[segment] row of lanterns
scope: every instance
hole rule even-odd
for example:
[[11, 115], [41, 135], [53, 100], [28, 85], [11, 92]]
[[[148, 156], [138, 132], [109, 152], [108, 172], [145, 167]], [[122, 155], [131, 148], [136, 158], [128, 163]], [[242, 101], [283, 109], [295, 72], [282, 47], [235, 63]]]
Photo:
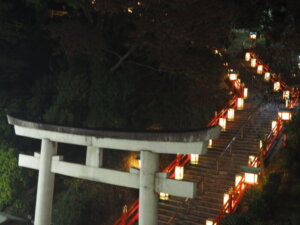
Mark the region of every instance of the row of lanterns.
[[[265, 73], [264, 74], [264, 81], [269, 82], [271, 78], [271, 73], [267, 71], [264, 73], [264, 68], [265, 67], [261, 64], [257, 64], [257, 59], [255, 57], [251, 56], [251, 54], [250, 52], [246, 52], [245, 55], [245, 61], [249, 62], [250, 60], [250, 67], [252, 68], [256, 68], [257, 66], [257, 74], [263, 75], [261, 74]], [[274, 84], [273, 88], [274, 92], [279, 92], [281, 87], [281, 86], [279, 81], [275, 81]]]
[[[252, 185], [258, 183], [258, 174], [259, 168], [256, 170], [251, 168], [258, 168], [258, 161], [256, 156], [250, 155], [248, 159], [248, 166], [243, 174], [239, 174], [235, 176], [235, 186], [237, 187], [240, 183], [243, 178], [244, 180], [241, 189], [243, 190], [246, 184], [250, 184]], [[286, 102], [286, 109], [280, 109], [278, 113], [278, 120], [281, 121], [291, 121], [292, 111], [289, 106], [291, 105], [289, 98], [291, 93], [287, 90], [283, 92], [283, 98]], [[257, 63], [256, 58], [251, 58], [251, 53], [246, 51], [245, 57], [245, 61], [250, 61], [250, 65], [253, 69], [257, 66], [257, 74], [263, 74], [264, 70], [263, 65], [257, 65]], [[229, 203], [231, 206], [235, 203], [231, 200], [232, 196], [230, 193], [225, 193], [223, 199], [223, 206], [229, 201]], [[273, 90], [276, 92], [280, 91], [280, 81], [275, 81], [274, 84]], [[277, 133], [277, 126], [279, 126], [278, 121], [273, 121], [271, 127], [272, 131]], [[207, 219], [205, 225], [217, 225], [217, 223], [212, 219]], [[270, 72], [265, 72], [264, 76], [264, 80], [268, 82], [271, 78]], [[256, 33], [250, 33], [250, 37], [252, 40], [256, 40]], [[259, 149], [263, 151], [263, 143], [261, 139], [259, 142]], [[226, 213], [230, 213], [230, 206], [226, 211]]]

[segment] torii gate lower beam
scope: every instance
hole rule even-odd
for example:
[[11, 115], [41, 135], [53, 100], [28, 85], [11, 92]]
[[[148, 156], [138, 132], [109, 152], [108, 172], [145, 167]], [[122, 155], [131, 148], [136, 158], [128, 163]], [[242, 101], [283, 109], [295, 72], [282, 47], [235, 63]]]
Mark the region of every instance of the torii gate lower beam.
[[[196, 194], [196, 184], [192, 182], [172, 180], [167, 178], [167, 174], [158, 173], [158, 153], [177, 154], [177, 153], [186, 154], [206, 154], [207, 148], [208, 140], [216, 138], [220, 133], [220, 128], [219, 126], [201, 130], [185, 132], [128, 132], [93, 130], [65, 127], [38, 123], [21, 120], [8, 116], [8, 122], [14, 126], [17, 135], [34, 138], [42, 140], [41, 153], [34, 156], [19, 155], [19, 165], [25, 167], [39, 170], [37, 198], [36, 202], [35, 225], [51, 225], [52, 204], [54, 185], [54, 174], [56, 173], [78, 178], [139, 189], [140, 197], [139, 225], [157, 225], [157, 209], [158, 199], [157, 192], [164, 192], [172, 195], [184, 197], [194, 198]], [[98, 167], [102, 165], [102, 148], [132, 151], [141, 151], [141, 171], [131, 170], [130, 173], [121, 171], [117, 171]], [[61, 157], [55, 156], [57, 149], [57, 142], [87, 146], [87, 152], [86, 165], [77, 164], [68, 162], [63, 162]]]

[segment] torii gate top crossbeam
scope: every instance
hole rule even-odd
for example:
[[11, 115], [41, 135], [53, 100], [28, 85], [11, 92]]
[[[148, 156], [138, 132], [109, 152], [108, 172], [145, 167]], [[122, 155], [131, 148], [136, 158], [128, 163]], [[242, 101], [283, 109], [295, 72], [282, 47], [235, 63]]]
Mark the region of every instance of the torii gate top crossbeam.
[[205, 154], [208, 140], [213, 139], [218, 137], [220, 133], [220, 127], [216, 126], [204, 129], [198, 130], [179, 132], [153, 131], [133, 132], [105, 130], [97, 130], [60, 126], [34, 122], [18, 119], [8, 115], [8, 123], [14, 126], [16, 134], [37, 139], [48, 139], [55, 142], [87, 146], [92, 146], [102, 148], [125, 150], [133, 151], [148, 150], [156, 153], [177, 154], [188, 154], [192, 153], [197, 154]]

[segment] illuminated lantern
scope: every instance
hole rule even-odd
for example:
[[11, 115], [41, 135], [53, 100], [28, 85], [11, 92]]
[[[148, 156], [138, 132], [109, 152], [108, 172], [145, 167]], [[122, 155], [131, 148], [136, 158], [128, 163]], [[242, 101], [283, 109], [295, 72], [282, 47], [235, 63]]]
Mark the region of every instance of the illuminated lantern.
[[258, 177], [258, 175], [254, 173], [245, 173], [245, 183], [250, 184], [257, 184], [258, 182], [257, 183]]
[[184, 176], [184, 167], [182, 166], [176, 166], [175, 169], [175, 179], [178, 180], [182, 180]]
[[240, 174], [237, 174], [235, 177], [235, 186], [239, 186], [238, 185], [242, 179], [244, 177]]
[[228, 62], [224, 62], [223, 64], [226, 68], [228, 66]]
[[[230, 194], [228, 193], [224, 193], [223, 202], [224, 207], [225, 205], [228, 201], [230, 197]], [[226, 213], [229, 213], [229, 206], [228, 209], [227, 208]]]
[[248, 96], [248, 88], [244, 88], [243, 94], [243, 98], [246, 99]]
[[239, 74], [238, 72], [229, 72], [228, 77], [229, 75], [229, 80], [233, 81], [237, 80], [237, 78]]
[[199, 155], [197, 154], [192, 154], [191, 153], [190, 164], [195, 165], [197, 165], [199, 161]]
[[[243, 174], [237, 174], [235, 177], [235, 187], [237, 187], [242, 179], [243, 179]], [[241, 189], [244, 189], [245, 187], [245, 186], [243, 183], [241, 186]]]
[[245, 61], [248, 61], [246, 62], [250, 61], [251, 57], [251, 56], [250, 52], [246, 52], [245, 55]]
[[221, 131], [225, 131], [226, 129], [226, 118], [219, 118], [219, 124], [221, 127], [222, 128]]
[[263, 74], [263, 65], [258, 65], [257, 68], [257, 74]]
[[168, 200], [169, 198], [169, 194], [167, 193], [160, 192], [159, 197], [161, 200]]
[[242, 170], [244, 173], [244, 179], [246, 184], [257, 184], [258, 182], [258, 173], [260, 172], [261, 168], [252, 167], [246, 166], [242, 166]]
[[283, 91], [283, 99], [289, 99], [290, 93], [287, 89], [286, 91]]
[[270, 79], [270, 72], [265, 72], [264, 79], [267, 83]]
[[227, 117], [228, 121], [234, 121], [234, 115], [235, 111], [234, 113], [234, 108], [229, 108], [231, 109], [228, 109]]
[[259, 142], [259, 149], [262, 149], [263, 145], [263, 143], [261, 139]]
[[215, 225], [215, 222], [214, 224], [213, 219], [207, 219], [205, 225]]
[[248, 165], [253, 167], [257, 167], [257, 161], [255, 161], [256, 157], [254, 155], [250, 155], [248, 161]]
[[224, 193], [223, 201], [223, 205], [225, 205], [229, 199], [229, 193]]
[[243, 110], [244, 106], [244, 99], [242, 98], [238, 98], [237, 101], [237, 110]]
[[208, 148], [212, 148], [212, 139], [209, 139], [208, 146]]
[[282, 121], [291, 121], [292, 117], [292, 109], [279, 109], [278, 116]]
[[133, 13], [133, 7], [128, 7], [127, 10], [128, 13]]
[[250, 32], [250, 39], [252, 40], [256, 40], [257, 36], [256, 32]]
[[138, 168], [140, 169], [141, 168], [141, 164], [140, 155], [139, 153], [136, 157], [136, 159], [138, 162]]
[[274, 82], [274, 89], [273, 87], [274, 92], [278, 92], [280, 89], [280, 82], [278, 81], [276, 82]]
[[252, 68], [255, 68], [256, 66], [256, 58], [252, 58], [250, 64]]

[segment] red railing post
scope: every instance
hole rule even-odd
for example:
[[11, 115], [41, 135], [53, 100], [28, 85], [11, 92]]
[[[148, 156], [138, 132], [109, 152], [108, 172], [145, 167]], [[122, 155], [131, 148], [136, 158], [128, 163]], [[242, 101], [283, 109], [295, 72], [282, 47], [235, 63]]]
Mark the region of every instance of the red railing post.
[[126, 225], [127, 216], [128, 210], [126, 203], [123, 207], [122, 216], [122, 223], [121, 221], [122, 225]]

